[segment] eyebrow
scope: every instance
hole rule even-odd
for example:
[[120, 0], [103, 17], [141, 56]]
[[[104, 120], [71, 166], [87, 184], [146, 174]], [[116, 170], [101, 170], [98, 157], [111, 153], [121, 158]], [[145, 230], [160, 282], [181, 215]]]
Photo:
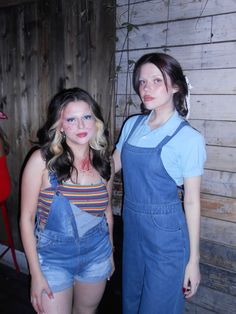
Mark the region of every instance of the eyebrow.
[[[157, 78], [155, 77], [163, 78], [163, 75], [159, 74], [155, 74], [150, 77], [152, 78]], [[140, 75], [139, 80], [144, 78], [141, 76]]]
[[[69, 116], [76, 116], [79, 114], [75, 113], [68, 113], [70, 114], [64, 114], [68, 117]], [[91, 114], [92, 115], [93, 114], [92, 111], [88, 111], [90, 112], [86, 112], [81, 115], [81, 116], [86, 115], [90, 115]]]

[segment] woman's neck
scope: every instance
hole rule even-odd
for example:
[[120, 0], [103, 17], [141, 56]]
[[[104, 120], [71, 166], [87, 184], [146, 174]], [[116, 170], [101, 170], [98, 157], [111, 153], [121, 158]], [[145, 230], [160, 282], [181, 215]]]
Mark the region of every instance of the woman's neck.
[[164, 109], [166, 110], [154, 109], [153, 111], [149, 121], [149, 125], [152, 129], [161, 127], [163, 125], [167, 122], [174, 113], [175, 111], [175, 109], [173, 107], [169, 108], [171, 107]]
[[79, 145], [81, 146], [76, 145], [75, 147], [71, 147], [70, 145], [70, 147], [74, 155], [75, 160], [80, 160], [85, 158], [90, 155], [90, 149], [89, 145]]

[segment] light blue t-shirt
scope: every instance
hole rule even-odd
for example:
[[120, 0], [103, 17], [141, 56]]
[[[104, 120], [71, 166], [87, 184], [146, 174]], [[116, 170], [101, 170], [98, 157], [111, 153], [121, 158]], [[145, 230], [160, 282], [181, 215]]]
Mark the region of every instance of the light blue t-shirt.
[[[198, 176], [202, 175], [204, 170], [204, 164], [206, 160], [205, 142], [203, 136], [196, 130], [190, 126], [185, 126], [166, 144], [164, 146], [161, 153], [161, 158], [164, 166], [169, 175], [173, 178], [177, 185], [183, 185], [183, 178]], [[168, 121], [160, 127], [152, 130], [149, 126], [148, 122], [152, 114], [152, 112], [143, 119], [137, 127], [128, 141], [129, 144], [140, 147], [156, 147], [167, 135], [171, 136], [183, 120], [183, 118], [175, 111]], [[131, 130], [138, 117], [138, 115], [128, 118], [123, 127], [120, 137], [116, 146], [117, 150], [121, 152], [123, 144], [126, 141]]]

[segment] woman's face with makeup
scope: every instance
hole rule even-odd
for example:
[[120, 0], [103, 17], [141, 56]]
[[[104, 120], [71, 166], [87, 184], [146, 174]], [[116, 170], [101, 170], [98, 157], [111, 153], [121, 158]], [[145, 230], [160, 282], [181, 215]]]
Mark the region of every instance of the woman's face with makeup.
[[94, 115], [89, 105], [85, 101], [79, 100], [81, 101], [75, 101], [68, 103], [61, 113], [61, 126], [60, 131], [64, 132], [66, 136], [66, 141], [69, 146], [74, 145], [82, 145], [89, 144], [90, 139], [93, 137], [96, 131], [96, 123]]

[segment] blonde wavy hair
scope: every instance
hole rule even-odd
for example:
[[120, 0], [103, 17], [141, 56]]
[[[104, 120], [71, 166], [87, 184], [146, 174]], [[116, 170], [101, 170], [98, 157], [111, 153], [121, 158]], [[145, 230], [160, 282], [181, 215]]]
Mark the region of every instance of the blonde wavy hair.
[[95, 119], [96, 127], [97, 131], [95, 135], [90, 141], [89, 143], [90, 147], [97, 151], [101, 151], [102, 155], [105, 152], [108, 146], [107, 140], [104, 134], [105, 132], [104, 128], [104, 124], [102, 121], [95, 117]]
[[110, 162], [108, 149], [108, 145], [103, 118], [101, 114], [100, 108], [96, 102], [91, 96], [91, 95], [82, 89], [78, 88], [73, 88], [64, 90], [54, 96], [49, 105], [48, 110], [47, 120], [42, 128], [37, 133], [41, 147], [42, 154], [45, 159], [47, 168], [51, 171], [56, 172], [59, 181], [69, 179], [72, 172], [75, 168], [73, 164], [74, 160], [74, 154], [66, 142], [66, 137], [60, 129], [61, 118], [61, 114], [64, 109], [70, 102], [83, 101], [87, 103], [91, 109], [95, 120], [96, 128], [96, 133], [89, 142], [90, 148], [92, 151], [92, 161], [93, 165], [103, 178], [109, 179], [110, 175]]

